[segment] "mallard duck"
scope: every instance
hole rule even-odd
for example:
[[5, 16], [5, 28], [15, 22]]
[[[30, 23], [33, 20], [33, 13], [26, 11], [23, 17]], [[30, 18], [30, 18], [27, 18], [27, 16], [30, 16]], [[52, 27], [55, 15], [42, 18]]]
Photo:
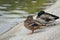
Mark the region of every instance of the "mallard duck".
[[36, 22], [33, 18], [33, 16], [28, 16], [26, 20], [24, 22], [24, 26], [28, 29], [32, 31], [32, 32], [28, 34], [30, 34], [34, 33], [34, 30], [39, 29], [40, 29], [41, 25], [41, 24]]
[[[54, 22], [56, 20], [59, 19], [59, 17], [55, 15], [51, 14], [44, 11], [40, 11], [40, 12], [38, 12], [38, 14], [37, 14], [37, 20], [44, 23], [51, 23], [51, 22]], [[39, 20], [40, 19], [40, 20]], [[42, 21], [41, 21], [42, 20]]]

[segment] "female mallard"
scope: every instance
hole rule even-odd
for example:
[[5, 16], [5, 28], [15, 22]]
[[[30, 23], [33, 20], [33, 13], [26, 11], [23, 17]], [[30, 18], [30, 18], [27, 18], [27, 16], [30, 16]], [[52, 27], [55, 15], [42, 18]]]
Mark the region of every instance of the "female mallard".
[[33, 20], [33, 16], [28, 16], [26, 20], [24, 22], [24, 26], [28, 29], [32, 31], [32, 32], [28, 34], [30, 34], [34, 33], [34, 30], [39, 29], [40, 29], [41, 26], [42, 25], [35, 22], [37, 21]]

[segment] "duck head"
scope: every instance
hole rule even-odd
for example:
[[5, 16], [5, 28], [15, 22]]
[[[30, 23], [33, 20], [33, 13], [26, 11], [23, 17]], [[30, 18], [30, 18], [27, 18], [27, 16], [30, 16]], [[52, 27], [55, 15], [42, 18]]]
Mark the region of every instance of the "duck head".
[[39, 18], [42, 14], [46, 13], [44, 11], [40, 11], [39, 13], [38, 11], [37, 18]]
[[33, 20], [33, 16], [30, 15], [27, 17], [27, 20], [30, 20], [28, 21]]

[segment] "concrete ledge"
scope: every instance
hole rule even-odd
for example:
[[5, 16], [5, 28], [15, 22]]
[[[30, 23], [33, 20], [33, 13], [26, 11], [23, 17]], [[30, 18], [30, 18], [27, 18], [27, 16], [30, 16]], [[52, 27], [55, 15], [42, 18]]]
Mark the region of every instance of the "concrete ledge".
[[9, 36], [13, 35], [13, 33], [15, 33], [18, 29], [21, 24], [18, 24], [16, 25], [9, 30], [5, 33], [1, 35], [0, 34], [0, 39], [3, 39], [8, 37]]

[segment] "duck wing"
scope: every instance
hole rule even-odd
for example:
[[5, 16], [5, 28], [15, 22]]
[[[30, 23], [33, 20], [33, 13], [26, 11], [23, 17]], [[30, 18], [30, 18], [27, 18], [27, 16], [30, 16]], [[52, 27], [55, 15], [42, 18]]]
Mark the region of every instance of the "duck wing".
[[55, 18], [55, 20], [60, 18], [59, 17], [59, 16], [54, 15], [49, 13], [44, 13], [51, 16]]

